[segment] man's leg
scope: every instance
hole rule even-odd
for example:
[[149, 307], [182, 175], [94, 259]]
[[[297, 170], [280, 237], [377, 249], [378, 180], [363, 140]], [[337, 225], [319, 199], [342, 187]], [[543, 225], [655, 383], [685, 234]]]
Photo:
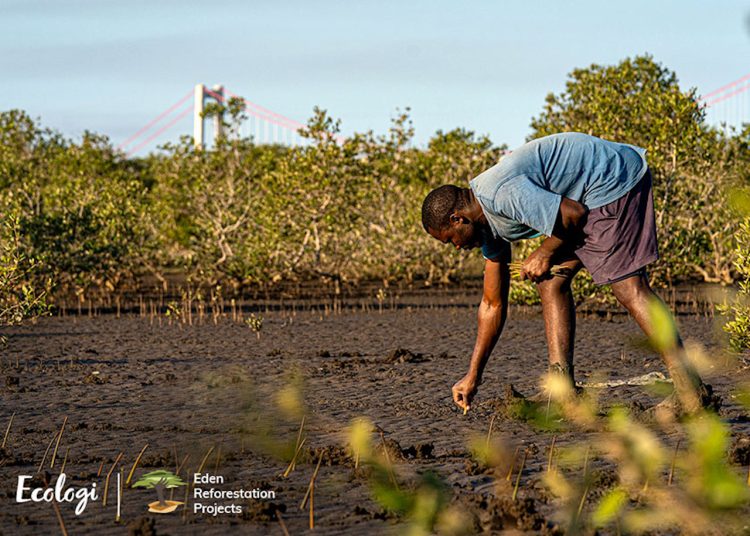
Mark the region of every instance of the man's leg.
[[[673, 380], [679, 400], [685, 410], [693, 413], [703, 407], [702, 397], [706, 390], [697, 372], [685, 358], [682, 341], [678, 333], [675, 333], [676, 343], [674, 347], [662, 352], [662, 358]], [[651, 288], [646, 275], [643, 272], [611, 284], [612, 289], [617, 299], [629, 312], [634, 318], [647, 337], [651, 338], [654, 332], [654, 327], [649, 316], [649, 302], [654, 299], [661, 301]]]
[[562, 262], [556, 260], [557, 264], [570, 269], [569, 277], [565, 278], [556, 276], [547, 279], [537, 284], [541, 300], [548, 348], [550, 369], [551, 372], [558, 372], [570, 379], [571, 387], [575, 388], [573, 359], [576, 321], [575, 308], [571, 287], [572, 279], [582, 266], [580, 261], [576, 258], [570, 258]]

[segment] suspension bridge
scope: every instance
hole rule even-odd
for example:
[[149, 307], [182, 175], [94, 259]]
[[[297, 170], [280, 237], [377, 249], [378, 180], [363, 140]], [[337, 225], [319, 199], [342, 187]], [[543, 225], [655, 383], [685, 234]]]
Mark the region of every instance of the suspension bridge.
[[733, 127], [741, 128], [743, 124], [750, 122], [750, 85], [750, 73], [743, 76], [704, 95], [700, 99], [706, 110], [706, 118], [709, 124], [728, 130]]
[[[248, 120], [239, 126], [239, 135], [252, 138], [256, 144], [302, 145], [307, 142], [298, 134], [304, 124], [251, 101], [219, 85], [209, 88], [202, 84], [198, 84], [124, 141], [117, 147], [131, 157], [151, 149], [178, 125], [184, 129], [191, 114], [193, 123], [193, 140], [196, 146], [204, 146], [209, 132], [212, 139], [222, 131], [221, 117], [215, 116], [207, 129], [204, 113], [206, 103], [211, 101], [225, 106], [229, 98], [238, 98], [243, 102]], [[712, 125], [729, 131], [732, 127], [741, 128], [742, 124], [750, 121], [750, 73], [701, 96], [699, 100], [705, 108], [707, 121]]]

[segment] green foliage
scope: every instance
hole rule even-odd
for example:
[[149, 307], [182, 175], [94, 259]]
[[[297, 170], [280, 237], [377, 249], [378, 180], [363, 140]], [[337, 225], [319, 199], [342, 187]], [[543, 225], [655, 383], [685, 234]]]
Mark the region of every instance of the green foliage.
[[49, 285], [39, 285], [36, 273], [39, 268], [39, 264], [37, 260], [27, 257], [21, 250], [19, 225], [18, 218], [16, 214], [6, 212], [4, 220], [0, 226], [0, 325], [18, 324], [25, 318], [37, 316], [46, 313], [47, 309], [46, 300]]
[[400, 483], [393, 464], [384, 447], [379, 453], [371, 444], [372, 423], [364, 418], [358, 418], [352, 422], [347, 432], [349, 448], [357, 460], [361, 460], [369, 468], [369, 485], [373, 498], [384, 508], [392, 513], [403, 517], [409, 521], [409, 529], [406, 533], [415, 536], [433, 534], [436, 525], [451, 525], [457, 513], [446, 507], [450, 497], [450, 488], [439, 476], [429, 471], [421, 474], [415, 482]]
[[41, 279], [52, 279], [61, 289], [80, 290], [94, 285], [114, 288], [123, 277], [143, 269], [149, 238], [144, 231], [144, 223], [147, 218], [143, 184], [139, 179], [139, 170], [132, 163], [119, 160], [106, 139], [86, 132], [80, 144], [74, 144], [49, 131], [39, 129], [27, 115], [17, 110], [0, 113], [0, 177], [0, 197], [5, 207], [18, 215], [19, 235], [19, 249], [24, 256], [39, 260], [36, 272]]
[[581, 399], [553, 391], [553, 399], [560, 403], [567, 426], [583, 431], [596, 432], [583, 441], [565, 446], [569, 452], [585, 450], [615, 468], [618, 474], [617, 485], [605, 492], [587, 515], [583, 515], [583, 502], [593, 482], [584, 470], [583, 478], [578, 478], [578, 468], [557, 467], [547, 472], [543, 481], [558, 498], [558, 518], [567, 520], [568, 532], [587, 533], [587, 529], [621, 528], [628, 533], [640, 533], [657, 530], [678, 530], [694, 534], [709, 533], [719, 520], [725, 533], [736, 533], [744, 524], [744, 513], [750, 494], [741, 476], [729, 464], [726, 456], [730, 433], [729, 426], [716, 415], [708, 411], [700, 411], [684, 421], [671, 423], [670, 431], [679, 430], [689, 438], [687, 449], [672, 454], [678, 474], [665, 477], [669, 449], [650, 426], [635, 420], [624, 408], [613, 408], [605, 418]]
[[[300, 134], [309, 141], [301, 147], [259, 146], [248, 140], [226, 135], [212, 151], [196, 150], [187, 138], [175, 146], [166, 146], [167, 155], [150, 159], [150, 175], [159, 178], [151, 193], [156, 216], [153, 234], [159, 238], [161, 257], [154, 260], [157, 265], [182, 268], [195, 281], [208, 284], [227, 279], [236, 285], [266, 285], [286, 280], [321, 278], [336, 281], [359, 281], [363, 279], [420, 278], [445, 281], [463, 272], [468, 257], [451, 255], [420, 228], [420, 208], [423, 197], [432, 188], [450, 179], [461, 184], [492, 163], [498, 154], [487, 138], [479, 138], [463, 130], [437, 134], [425, 151], [409, 147], [414, 132], [405, 113], [397, 116], [388, 134], [376, 138], [372, 133], [358, 134], [340, 144], [338, 123], [318, 109]], [[227, 132], [236, 132], [236, 122], [242, 120], [238, 109], [233, 111], [225, 126]], [[478, 254], [473, 257], [474, 273], [479, 271]], [[210, 113], [224, 113], [220, 108]]]
[[687, 429], [691, 443], [691, 455], [686, 467], [689, 477], [687, 487], [692, 496], [701, 504], [710, 509], [727, 509], [739, 507], [745, 503], [750, 497], [746, 483], [727, 465], [726, 454], [729, 444], [729, 427], [715, 415], [707, 414], [688, 422]]
[[[221, 118], [222, 134], [211, 149], [197, 149], [187, 137], [144, 159], [125, 159], [102, 137], [86, 133], [78, 144], [40, 126], [17, 109], [0, 114], [0, 199], [3, 208], [18, 214], [18, 251], [25, 259], [36, 259], [35, 286], [51, 279], [58, 292], [84, 293], [93, 288], [114, 289], [144, 274], [183, 273], [192, 287], [227, 285], [232, 291], [312, 278], [337, 284], [373, 280], [419, 281], [427, 285], [481, 274], [481, 255], [450, 250], [422, 231], [420, 219], [421, 202], [429, 190], [446, 182], [461, 185], [499, 160], [503, 148], [465, 129], [437, 132], [422, 149], [414, 146], [408, 110], [397, 113], [389, 130], [379, 137], [368, 131], [342, 139], [339, 122], [318, 108], [300, 133], [306, 141], [300, 146], [259, 145], [239, 135], [239, 126], [246, 117], [242, 99], [229, 99], [225, 105], [208, 105], [204, 115]], [[543, 112], [532, 121], [533, 137], [568, 130], [577, 130], [646, 147], [654, 178], [661, 260], [650, 272], [658, 284], [694, 277], [729, 283], [743, 266], [733, 263], [742, 250], [733, 240], [739, 225], [725, 196], [725, 187], [748, 185], [750, 174], [750, 129], [722, 134], [707, 127], [694, 91], [681, 90], [675, 74], [645, 55], [612, 65], [573, 70], [564, 92], [548, 96]], [[592, 299], [612, 301], [612, 295], [596, 287], [585, 272], [577, 277], [573, 288], [578, 301]], [[536, 303], [539, 298], [533, 283], [513, 282], [510, 295], [515, 302]], [[525, 241], [514, 246], [515, 258], [527, 257], [537, 241]], [[736, 323], [747, 319], [738, 313]]]
[[745, 217], [736, 236], [735, 267], [739, 276], [739, 291], [733, 301], [729, 304], [725, 304], [721, 309], [723, 313], [731, 315], [731, 319], [722, 327], [730, 335], [730, 348], [736, 352], [742, 352], [750, 349], [750, 217]]
[[628, 501], [628, 495], [626, 491], [618, 487], [605, 494], [599, 502], [591, 516], [592, 526], [599, 527], [605, 526], [614, 521]]

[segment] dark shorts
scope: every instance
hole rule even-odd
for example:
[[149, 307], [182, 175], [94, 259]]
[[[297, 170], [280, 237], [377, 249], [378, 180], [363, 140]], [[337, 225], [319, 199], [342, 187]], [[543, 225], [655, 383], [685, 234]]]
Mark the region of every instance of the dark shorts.
[[658, 259], [658, 250], [653, 202], [651, 173], [648, 169], [642, 179], [627, 194], [608, 204], [590, 211], [583, 232], [583, 244], [574, 251], [576, 255], [591, 274], [595, 283], [601, 285], [615, 282], [641, 271], [649, 264]]

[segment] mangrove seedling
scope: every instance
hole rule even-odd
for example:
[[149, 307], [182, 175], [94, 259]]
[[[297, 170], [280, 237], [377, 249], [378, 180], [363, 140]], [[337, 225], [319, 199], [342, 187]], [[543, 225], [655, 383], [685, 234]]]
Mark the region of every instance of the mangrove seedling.
[[252, 331], [256, 333], [257, 338], [260, 339], [260, 334], [263, 324], [263, 317], [260, 315], [256, 315], [252, 312], [249, 317], [244, 321]]

